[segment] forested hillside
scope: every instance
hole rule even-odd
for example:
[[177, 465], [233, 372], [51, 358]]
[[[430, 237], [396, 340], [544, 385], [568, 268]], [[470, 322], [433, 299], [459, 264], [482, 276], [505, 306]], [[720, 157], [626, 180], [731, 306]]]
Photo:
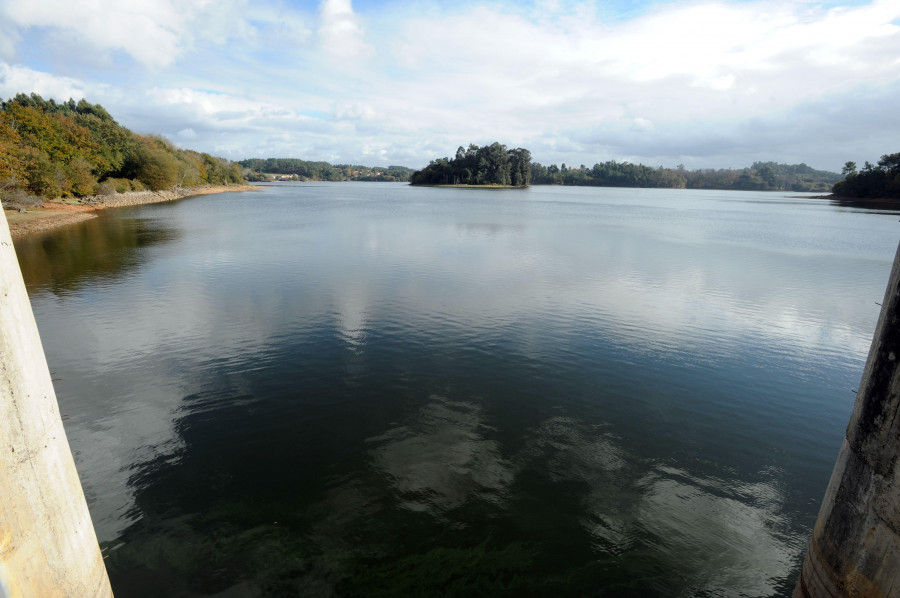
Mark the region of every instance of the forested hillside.
[[841, 197], [872, 198], [900, 198], [900, 153], [883, 155], [876, 165], [866, 162], [862, 170], [857, 172], [856, 162], [846, 162], [843, 171], [846, 180], [834, 184], [833, 193]]
[[224, 159], [190, 150], [178, 149], [162, 137], [139, 135], [122, 126], [99, 104], [91, 104], [85, 100], [57, 103], [54, 99], [45, 100], [37, 94], [20, 94], [0, 104], [0, 193], [7, 195], [28, 193], [47, 198], [66, 196], [81, 196], [148, 189], [157, 190], [192, 186], [207, 183], [222, 184], [243, 182], [239, 165]]
[[828, 191], [842, 176], [836, 173], [816, 170], [804, 164], [790, 165], [771, 162], [756, 162], [750, 168], [736, 169], [711, 169], [687, 170], [681, 165], [674, 169], [661, 167], [654, 168], [640, 164], [610, 160], [587, 169], [584, 165], [574, 168], [553, 165], [546, 167], [538, 163], [532, 165], [532, 184], [545, 184], [627, 187], [713, 189], [740, 190], [814, 191]]
[[457, 150], [455, 158], [451, 159], [446, 157], [431, 161], [427, 167], [412, 174], [410, 180], [413, 185], [492, 185], [524, 187], [530, 183], [532, 178], [530, 150], [522, 148], [509, 149], [504, 145], [494, 141], [492, 145], [481, 147], [471, 143], [467, 150], [461, 146]]
[[273, 175], [289, 176], [294, 180], [333, 181], [351, 180], [364, 181], [408, 181], [412, 170], [404, 166], [371, 167], [359, 165], [341, 164], [333, 165], [327, 162], [319, 161], [307, 161], [290, 158], [272, 158], [264, 159], [255, 158], [239, 161], [240, 165], [247, 170], [247, 176], [250, 181], [264, 181], [273, 180]]

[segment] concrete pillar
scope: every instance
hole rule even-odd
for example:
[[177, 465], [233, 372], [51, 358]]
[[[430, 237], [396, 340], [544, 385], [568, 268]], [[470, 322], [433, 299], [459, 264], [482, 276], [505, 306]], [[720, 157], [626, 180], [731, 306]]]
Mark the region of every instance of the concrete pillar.
[[46, 360], [14, 250], [5, 216], [0, 208], [0, 366], [0, 598], [81, 598], [112, 597], [112, 592], [60, 415]]
[[793, 598], [848, 597], [900, 597], [900, 247], [898, 249], [852, 415], [817, 520]]

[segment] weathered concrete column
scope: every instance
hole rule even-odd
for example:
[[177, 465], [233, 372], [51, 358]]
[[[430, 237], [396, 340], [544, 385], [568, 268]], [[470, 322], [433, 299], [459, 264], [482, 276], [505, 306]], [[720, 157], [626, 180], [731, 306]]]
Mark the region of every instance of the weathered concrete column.
[[848, 597], [900, 597], [900, 249], [898, 247], [877, 326], [848, 428], [823, 501], [793, 598]]
[[5, 216], [0, 208], [0, 598], [33, 598], [52, 597], [81, 598], [111, 597], [112, 593], [79, 479], [64, 430], [46, 360], [13, 246]]

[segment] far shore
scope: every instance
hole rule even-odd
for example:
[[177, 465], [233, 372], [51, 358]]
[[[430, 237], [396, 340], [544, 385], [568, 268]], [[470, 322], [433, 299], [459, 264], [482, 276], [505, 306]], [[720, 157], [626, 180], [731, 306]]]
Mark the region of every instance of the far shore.
[[871, 197], [861, 198], [857, 197], [839, 196], [832, 193], [827, 195], [820, 195], [800, 196], [811, 199], [823, 199], [831, 201], [842, 206], [878, 210], [878, 209], [895, 211], [900, 210], [900, 198], [894, 197]]
[[427, 187], [448, 188], [479, 189], [524, 189], [528, 186], [501, 185], [497, 184], [482, 184], [478, 185], [462, 184], [438, 184], [434, 185], [430, 184], [410, 184], [411, 186]]
[[40, 208], [30, 208], [25, 211], [15, 211], [9, 210], [5, 212], [11, 236], [13, 239], [98, 217], [97, 212], [104, 209], [165, 202], [194, 196], [218, 193], [252, 191], [260, 188], [253, 185], [204, 185], [202, 186], [159, 191], [135, 191], [110, 195], [89, 196], [81, 198], [62, 198], [46, 201]]

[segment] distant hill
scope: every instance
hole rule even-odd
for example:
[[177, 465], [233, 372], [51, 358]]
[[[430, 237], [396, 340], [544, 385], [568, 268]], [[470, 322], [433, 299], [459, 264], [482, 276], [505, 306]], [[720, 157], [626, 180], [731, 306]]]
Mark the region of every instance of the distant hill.
[[345, 164], [332, 164], [321, 161], [308, 161], [292, 158], [271, 158], [265, 159], [253, 158], [240, 161], [239, 164], [248, 171], [247, 176], [250, 181], [265, 181], [282, 179], [286, 176], [292, 180], [330, 181], [408, 181], [413, 170], [408, 167], [398, 166], [376, 167]]
[[750, 168], [736, 169], [709, 169], [687, 170], [681, 165], [673, 169], [660, 166], [655, 168], [639, 164], [611, 160], [588, 168], [583, 165], [577, 168], [553, 165], [546, 167], [538, 163], [532, 164], [532, 183], [537, 184], [662, 188], [720, 189], [729, 190], [794, 191], [827, 192], [835, 183], [841, 180], [842, 175], [832, 172], [816, 170], [805, 164], [790, 165], [771, 162], [755, 162]]
[[20, 94], [9, 100], [0, 102], [0, 199], [11, 194], [30, 194], [47, 198], [66, 196], [82, 196], [149, 189], [160, 190], [204, 184], [242, 183], [241, 169], [236, 163], [204, 153], [177, 148], [162, 137], [139, 135], [122, 126], [99, 104], [91, 104], [85, 100], [57, 103], [54, 99], [45, 100], [38, 94]]

